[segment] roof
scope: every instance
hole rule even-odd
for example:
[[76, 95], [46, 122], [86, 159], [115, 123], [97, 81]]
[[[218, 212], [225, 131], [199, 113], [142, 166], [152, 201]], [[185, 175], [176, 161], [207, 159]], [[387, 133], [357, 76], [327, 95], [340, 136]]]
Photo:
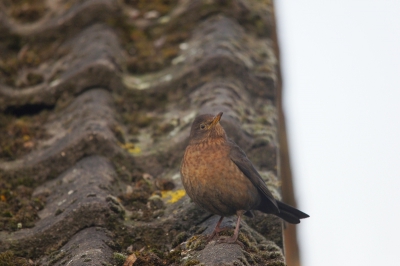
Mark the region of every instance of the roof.
[[[0, 175], [3, 180], [3, 206], [10, 209], [10, 217], [2, 219], [4, 226], [0, 234], [0, 251], [11, 250], [15, 258], [20, 257], [47, 265], [95, 265], [116, 263], [135, 250], [136, 265], [172, 265], [204, 263], [210, 265], [218, 263], [234, 264], [276, 263], [284, 265], [281, 221], [276, 217], [260, 213], [242, 223], [241, 240], [247, 246], [243, 251], [238, 245], [220, 244], [206, 244], [202, 235], [210, 233], [218, 219], [193, 204], [185, 194], [179, 176], [179, 166], [189, 134], [189, 126], [196, 114], [224, 112], [223, 124], [229, 136], [244, 149], [257, 167], [276, 197], [280, 197], [279, 188], [277, 84], [279, 78], [278, 63], [273, 36], [275, 29], [272, 3], [268, 1], [140, 1], [95, 0], [85, 1], [37, 1], [30, 3], [17, 2], [3, 4], [6, 11], [0, 15], [2, 43], [0, 49], [7, 55], [1, 59], [0, 107], [3, 122], [0, 165]], [[25, 201], [19, 210], [13, 209], [12, 200], [17, 200], [26, 191]], [[225, 225], [234, 224], [235, 217], [226, 219]]]

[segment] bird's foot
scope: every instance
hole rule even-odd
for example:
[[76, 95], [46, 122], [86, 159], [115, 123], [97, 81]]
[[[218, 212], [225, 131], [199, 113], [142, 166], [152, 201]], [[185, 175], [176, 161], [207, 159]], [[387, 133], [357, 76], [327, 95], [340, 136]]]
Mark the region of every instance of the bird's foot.
[[225, 231], [230, 229], [232, 229], [228, 227], [218, 228], [220, 227], [216, 228], [208, 238], [208, 242], [212, 240], [215, 236], [218, 236], [219, 238], [219, 233], [223, 231]]
[[237, 237], [233, 236], [231, 237], [219, 237], [219, 240], [218, 238], [217, 243], [221, 243], [236, 244], [240, 245], [243, 250], [244, 248], [244, 244], [237, 239]]

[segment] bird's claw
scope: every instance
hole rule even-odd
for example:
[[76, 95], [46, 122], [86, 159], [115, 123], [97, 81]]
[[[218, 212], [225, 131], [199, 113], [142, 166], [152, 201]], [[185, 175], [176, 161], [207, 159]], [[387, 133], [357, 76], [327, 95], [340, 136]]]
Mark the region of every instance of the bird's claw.
[[219, 237], [219, 239], [215, 242], [220, 243], [237, 244], [241, 246], [242, 249], [244, 249], [244, 244], [238, 240], [233, 237]]
[[229, 230], [232, 228], [226, 227], [222, 227], [224, 228], [219, 228], [214, 230], [210, 236], [208, 238], [208, 242], [209, 242], [216, 236], [220, 237], [219, 233], [223, 231]]

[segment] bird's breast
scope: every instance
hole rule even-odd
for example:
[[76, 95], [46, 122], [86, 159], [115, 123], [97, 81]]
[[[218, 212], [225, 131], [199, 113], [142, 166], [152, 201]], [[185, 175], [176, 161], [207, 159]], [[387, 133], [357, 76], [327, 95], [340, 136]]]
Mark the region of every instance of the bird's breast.
[[223, 146], [217, 145], [198, 144], [194, 145], [189, 145], [186, 150], [183, 161], [181, 170], [183, 179], [188, 179], [188, 181], [194, 182], [198, 185], [203, 185], [213, 183], [215, 177], [220, 176], [223, 172], [227, 170], [226, 167], [228, 163], [229, 155], [227, 150]]
[[192, 200], [204, 208], [216, 214], [223, 215], [229, 215], [234, 214], [238, 210], [249, 210], [255, 207], [258, 203], [260, 199], [257, 190], [251, 182], [230, 159], [229, 152], [229, 147], [224, 145], [198, 144], [194, 145], [189, 145], [186, 150], [182, 163], [181, 172], [183, 184], [188, 194]]

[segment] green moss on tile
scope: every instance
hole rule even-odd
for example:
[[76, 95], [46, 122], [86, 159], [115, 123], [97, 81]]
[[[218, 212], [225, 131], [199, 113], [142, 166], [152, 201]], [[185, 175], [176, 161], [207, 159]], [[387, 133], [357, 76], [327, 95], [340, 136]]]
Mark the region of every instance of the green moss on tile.
[[46, 1], [42, 0], [14, 0], [9, 2], [6, 1], [5, 6], [11, 16], [18, 21], [23, 23], [34, 22], [40, 19], [45, 13], [47, 9], [46, 5]]
[[115, 252], [113, 254], [113, 259], [116, 266], [122, 266], [124, 263], [127, 257], [127, 255], [121, 253]]
[[202, 235], [193, 235], [187, 242], [187, 249], [195, 250], [198, 251], [204, 249], [208, 242], [207, 237]]
[[24, 258], [19, 257], [14, 254], [13, 251], [8, 251], [0, 253], [0, 266], [24, 266], [28, 265], [28, 260]]

